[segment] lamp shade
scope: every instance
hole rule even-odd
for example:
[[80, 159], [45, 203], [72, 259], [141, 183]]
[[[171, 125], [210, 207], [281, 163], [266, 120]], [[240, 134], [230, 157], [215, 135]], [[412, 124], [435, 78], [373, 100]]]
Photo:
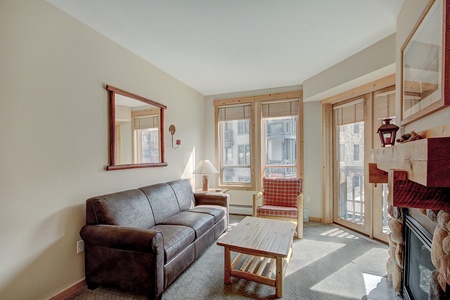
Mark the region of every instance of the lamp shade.
[[193, 173], [194, 174], [211, 174], [218, 173], [217, 171], [209, 160], [201, 160], [195, 169]]

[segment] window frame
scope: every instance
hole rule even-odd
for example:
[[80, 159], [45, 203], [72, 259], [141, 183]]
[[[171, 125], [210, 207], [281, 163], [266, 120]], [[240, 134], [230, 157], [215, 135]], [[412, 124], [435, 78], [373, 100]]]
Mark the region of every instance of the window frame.
[[[255, 133], [254, 112], [255, 104], [252, 102], [243, 102], [225, 101], [225, 103], [216, 100], [214, 103], [215, 115], [215, 136], [216, 158], [216, 165], [218, 169], [218, 187], [226, 189], [250, 189], [254, 188], [255, 168], [255, 147], [251, 147], [255, 144]], [[226, 178], [222, 178], [223, 170], [225, 166], [223, 164], [223, 155], [227, 155], [227, 153], [221, 153], [224, 148], [222, 144], [221, 132], [219, 124], [219, 109], [228, 106], [235, 106], [237, 105], [250, 105], [249, 139], [250, 153], [250, 176], [251, 178], [250, 183], [226, 183]], [[243, 147], [243, 162], [246, 163], [246, 149], [245, 145], [238, 145], [237, 158], [238, 162], [237, 166], [239, 166], [240, 157], [239, 156], [239, 147]], [[238, 120], [238, 126], [236, 134], [240, 135], [244, 134], [246, 130], [246, 126], [240, 125], [240, 120]], [[226, 122], [223, 130], [225, 134], [227, 127]], [[239, 132], [239, 127], [244, 128], [243, 132]], [[247, 164], [244, 164], [243, 167]]]
[[[272, 102], [298, 99], [298, 112], [296, 126], [296, 156], [297, 162], [296, 166], [297, 178], [304, 178], [304, 170], [303, 143], [304, 139], [303, 128], [303, 91], [298, 90], [296, 91], [258, 95], [233, 98], [217, 99], [214, 100], [215, 121], [215, 139], [216, 165], [219, 171], [217, 181], [218, 188], [224, 188], [232, 190], [254, 190], [259, 189], [262, 185], [263, 166], [262, 159], [263, 159], [261, 142], [262, 124], [262, 103], [265, 101], [272, 101]], [[249, 127], [250, 141], [250, 160], [251, 182], [247, 184], [228, 184], [224, 183], [224, 178], [222, 178], [222, 165], [224, 153], [221, 153], [222, 149], [221, 140], [219, 129], [219, 107], [224, 107], [238, 104], [242, 105], [251, 104], [250, 113], [251, 114]]]
[[[396, 90], [395, 85], [395, 73], [343, 92], [325, 99], [321, 101], [322, 107], [322, 120], [323, 124], [322, 129], [322, 168], [323, 172], [322, 185], [322, 200], [324, 207], [323, 214], [323, 221], [326, 223], [333, 223], [333, 199], [335, 198], [334, 191], [335, 175], [333, 171], [333, 151], [334, 147], [333, 140], [333, 132], [334, 128], [333, 117], [333, 104], [339, 103], [369, 93], [371, 100], [377, 92], [388, 90]], [[373, 125], [372, 114], [373, 102], [369, 107], [367, 124], [371, 124], [369, 131], [371, 134], [370, 143], [366, 143], [367, 149], [371, 149], [377, 141], [379, 142], [378, 136], [374, 134], [378, 127]], [[373, 201], [371, 192], [367, 192], [368, 196], [368, 201]], [[370, 162], [370, 156], [366, 156], [365, 160]]]
[[[261, 113], [260, 118], [261, 128], [261, 132], [260, 136], [261, 140], [259, 144], [261, 157], [260, 161], [261, 177], [263, 177], [268, 169], [295, 169], [295, 173], [298, 174], [298, 163], [299, 153], [296, 146], [295, 152], [296, 154], [296, 163], [288, 165], [280, 164], [272, 164], [268, 165], [266, 159], [268, 155], [266, 148], [267, 137], [272, 134], [270, 127], [267, 131], [265, 122], [268, 120], [276, 121], [274, 120], [283, 120], [290, 117], [295, 117], [295, 126], [296, 128], [295, 133], [296, 141], [299, 136], [297, 122], [298, 124], [299, 115], [290, 115], [274, 117], [263, 117]], [[290, 135], [294, 135], [292, 130], [288, 127], [289, 123], [283, 124], [282, 122], [278, 122], [281, 124], [281, 129], [284, 134]], [[269, 104], [277, 101], [263, 101], [262, 104]], [[289, 101], [296, 101], [297, 98], [288, 100]], [[287, 152], [286, 148], [281, 151]]]

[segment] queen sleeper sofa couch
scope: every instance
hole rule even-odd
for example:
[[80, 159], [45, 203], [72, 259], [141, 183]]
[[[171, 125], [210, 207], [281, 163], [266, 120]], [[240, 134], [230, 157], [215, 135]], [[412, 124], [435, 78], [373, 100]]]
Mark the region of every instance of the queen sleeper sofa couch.
[[161, 299], [163, 291], [227, 229], [229, 220], [228, 215], [229, 196], [225, 194], [209, 193], [193, 193], [189, 180], [182, 179], [95, 197], [86, 200], [86, 225], [82, 227], [80, 234], [85, 244], [85, 270], [86, 282], [89, 289], [95, 289], [100, 285], [111, 286], [124, 290], [148, 295], [150, 299]]

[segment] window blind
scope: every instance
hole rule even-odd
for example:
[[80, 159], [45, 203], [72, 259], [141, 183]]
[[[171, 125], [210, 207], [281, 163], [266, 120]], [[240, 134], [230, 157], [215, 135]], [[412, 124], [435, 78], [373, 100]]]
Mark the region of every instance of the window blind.
[[139, 129], [159, 128], [159, 120], [158, 116], [143, 116], [141, 117], [135, 117], [134, 120], [134, 129], [138, 130]]
[[395, 106], [395, 91], [390, 91], [390, 92], [382, 94], [375, 95], [374, 108], [374, 119], [376, 120], [380, 120], [388, 118], [392, 118], [395, 117], [396, 113]]
[[334, 120], [335, 126], [339, 126], [351, 124], [365, 121], [366, 115], [366, 103], [364, 99], [359, 99], [354, 101], [339, 105], [333, 106], [334, 112]]
[[290, 100], [281, 102], [275, 102], [263, 103], [262, 106], [262, 117], [265, 118], [274, 117], [278, 117], [293, 116], [298, 115], [298, 99], [292, 99]]
[[224, 121], [239, 120], [250, 119], [251, 115], [251, 106], [250, 104], [247, 104], [243, 105], [234, 105], [219, 107], [218, 110], [218, 117], [219, 121]]

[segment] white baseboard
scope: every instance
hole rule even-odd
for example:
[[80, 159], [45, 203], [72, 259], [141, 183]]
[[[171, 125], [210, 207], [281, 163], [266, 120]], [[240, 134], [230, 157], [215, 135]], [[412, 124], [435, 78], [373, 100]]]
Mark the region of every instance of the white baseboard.
[[229, 209], [230, 214], [247, 215], [251, 216], [252, 214], [252, 206], [240, 205], [231, 205], [230, 204]]

